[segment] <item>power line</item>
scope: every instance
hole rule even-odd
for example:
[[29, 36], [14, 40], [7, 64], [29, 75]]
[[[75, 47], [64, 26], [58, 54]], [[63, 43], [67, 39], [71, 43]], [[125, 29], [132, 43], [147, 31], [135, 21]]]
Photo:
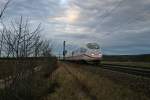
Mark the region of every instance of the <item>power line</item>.
[[[101, 24], [99, 25], [102, 25], [103, 24], [105, 19], [111, 16], [113, 13], [114, 12], [118, 9], [125, 0], [120, 0], [118, 4], [112, 9], [109, 11], [108, 12], [105, 16], [103, 16], [101, 20]], [[115, 32], [122, 27], [125, 27], [123, 26], [128, 25], [138, 20], [139, 20], [139, 16], [136, 16], [136, 18], [134, 17], [135, 20], [129, 19], [133, 21], [128, 21], [128, 23], [123, 25], [118, 25], [117, 30], [116, 28], [114, 32], [113, 30], [113, 34]], [[103, 35], [106, 36], [110, 34], [105, 34], [107, 35]]]
[[[139, 18], [141, 18], [142, 17], [136, 16], [136, 18], [135, 17], [134, 18], [132, 17], [132, 19], [128, 19], [133, 21], [128, 21], [126, 24], [120, 25], [117, 27], [117, 29], [115, 29], [115, 31], [112, 32], [115, 33], [119, 29], [125, 26], [125, 25], [127, 26], [130, 25], [132, 23], [136, 22], [137, 20], [139, 20]], [[108, 34], [105, 35], [105, 36], [108, 36]], [[133, 20], [132, 19], [133, 19]], [[135, 20], [134, 20], [135, 19]]]
[[[107, 14], [104, 16], [103, 15], [101, 16], [102, 17], [100, 21], [101, 21], [101, 24], [100, 25], [102, 25], [104, 23], [104, 19], [105, 19], [111, 16], [113, 14], [113, 12], [115, 12], [125, 0], [120, 0], [117, 5], [113, 8], [111, 10], [107, 11]], [[103, 16], [103, 17], [102, 16]]]

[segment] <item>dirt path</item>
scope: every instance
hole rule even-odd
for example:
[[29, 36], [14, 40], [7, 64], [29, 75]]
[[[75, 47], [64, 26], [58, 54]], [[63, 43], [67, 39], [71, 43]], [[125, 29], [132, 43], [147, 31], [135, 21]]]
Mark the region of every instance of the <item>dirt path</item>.
[[59, 64], [60, 66], [55, 73], [54, 75], [53, 73], [53, 79], [56, 83], [57, 81], [58, 86], [53, 93], [50, 94], [48, 98], [50, 100], [150, 100], [144, 94], [138, 93], [135, 92], [130, 89], [120, 85], [116, 84], [112, 81], [95, 73], [94, 75], [94, 73], [87, 70], [85, 70], [74, 64], [64, 63], [60, 62], [62, 63]]

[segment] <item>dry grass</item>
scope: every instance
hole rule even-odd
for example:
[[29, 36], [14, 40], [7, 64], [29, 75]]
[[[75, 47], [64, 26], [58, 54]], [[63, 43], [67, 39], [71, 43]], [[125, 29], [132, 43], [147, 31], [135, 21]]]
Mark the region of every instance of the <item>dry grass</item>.
[[[53, 87], [52, 86], [53, 84], [51, 80], [50, 79], [51, 74], [57, 69], [57, 60], [53, 58], [33, 58], [35, 59], [29, 58], [26, 58], [22, 59], [8, 59], [10, 60], [5, 59], [1, 59], [0, 64], [0, 75], [1, 75], [0, 79], [5, 81], [5, 82], [0, 84], [0, 85], [4, 85], [4, 87], [0, 89], [0, 100], [43, 100], [44, 97], [51, 91]], [[11, 78], [7, 81], [8, 76], [10, 77], [11, 75]], [[5, 83], [9, 81], [9, 83], [8, 85]]]
[[90, 98], [85, 95], [80, 89], [80, 88], [77, 83], [76, 80], [72, 77], [73, 76], [69, 74], [64, 67], [60, 67], [53, 76], [55, 83], [56, 81], [59, 85], [58, 89], [57, 87], [55, 91], [56, 92], [54, 92], [48, 96], [48, 100], [90, 100]]
[[62, 64], [62, 65], [57, 71], [54, 76], [55, 81], [57, 81], [60, 85], [60, 87], [56, 89], [56, 91], [52, 94], [49, 95], [49, 100], [149, 100], [149, 98], [144, 95], [144, 94], [136, 92], [127, 87], [122, 85], [116, 84], [112, 81], [104, 77], [86, 70], [84, 70], [78, 66], [77, 66], [70, 64]]

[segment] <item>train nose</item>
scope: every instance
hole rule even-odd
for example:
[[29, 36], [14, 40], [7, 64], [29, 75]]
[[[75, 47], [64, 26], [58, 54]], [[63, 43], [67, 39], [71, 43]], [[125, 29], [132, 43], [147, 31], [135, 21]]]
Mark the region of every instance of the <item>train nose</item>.
[[100, 58], [103, 56], [100, 52], [99, 55]]
[[91, 56], [94, 56], [96, 54], [92, 53]]
[[91, 53], [91, 56], [94, 57], [102, 57], [102, 54], [100, 53]]

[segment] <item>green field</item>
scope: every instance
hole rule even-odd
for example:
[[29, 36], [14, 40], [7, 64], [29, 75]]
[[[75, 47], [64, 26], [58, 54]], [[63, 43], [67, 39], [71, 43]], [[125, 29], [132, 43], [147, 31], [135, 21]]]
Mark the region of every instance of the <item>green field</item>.
[[120, 65], [124, 65], [128, 67], [132, 66], [135, 67], [141, 67], [142, 69], [142, 67], [146, 68], [150, 68], [150, 62], [132, 62], [128, 61], [128, 62], [123, 61], [125, 62], [113, 61], [102, 61], [102, 64], [109, 64]]
[[106, 61], [110, 61], [119, 62], [117, 61], [122, 62], [150, 62], [150, 54], [143, 54], [139, 55], [103, 55], [103, 60]]

